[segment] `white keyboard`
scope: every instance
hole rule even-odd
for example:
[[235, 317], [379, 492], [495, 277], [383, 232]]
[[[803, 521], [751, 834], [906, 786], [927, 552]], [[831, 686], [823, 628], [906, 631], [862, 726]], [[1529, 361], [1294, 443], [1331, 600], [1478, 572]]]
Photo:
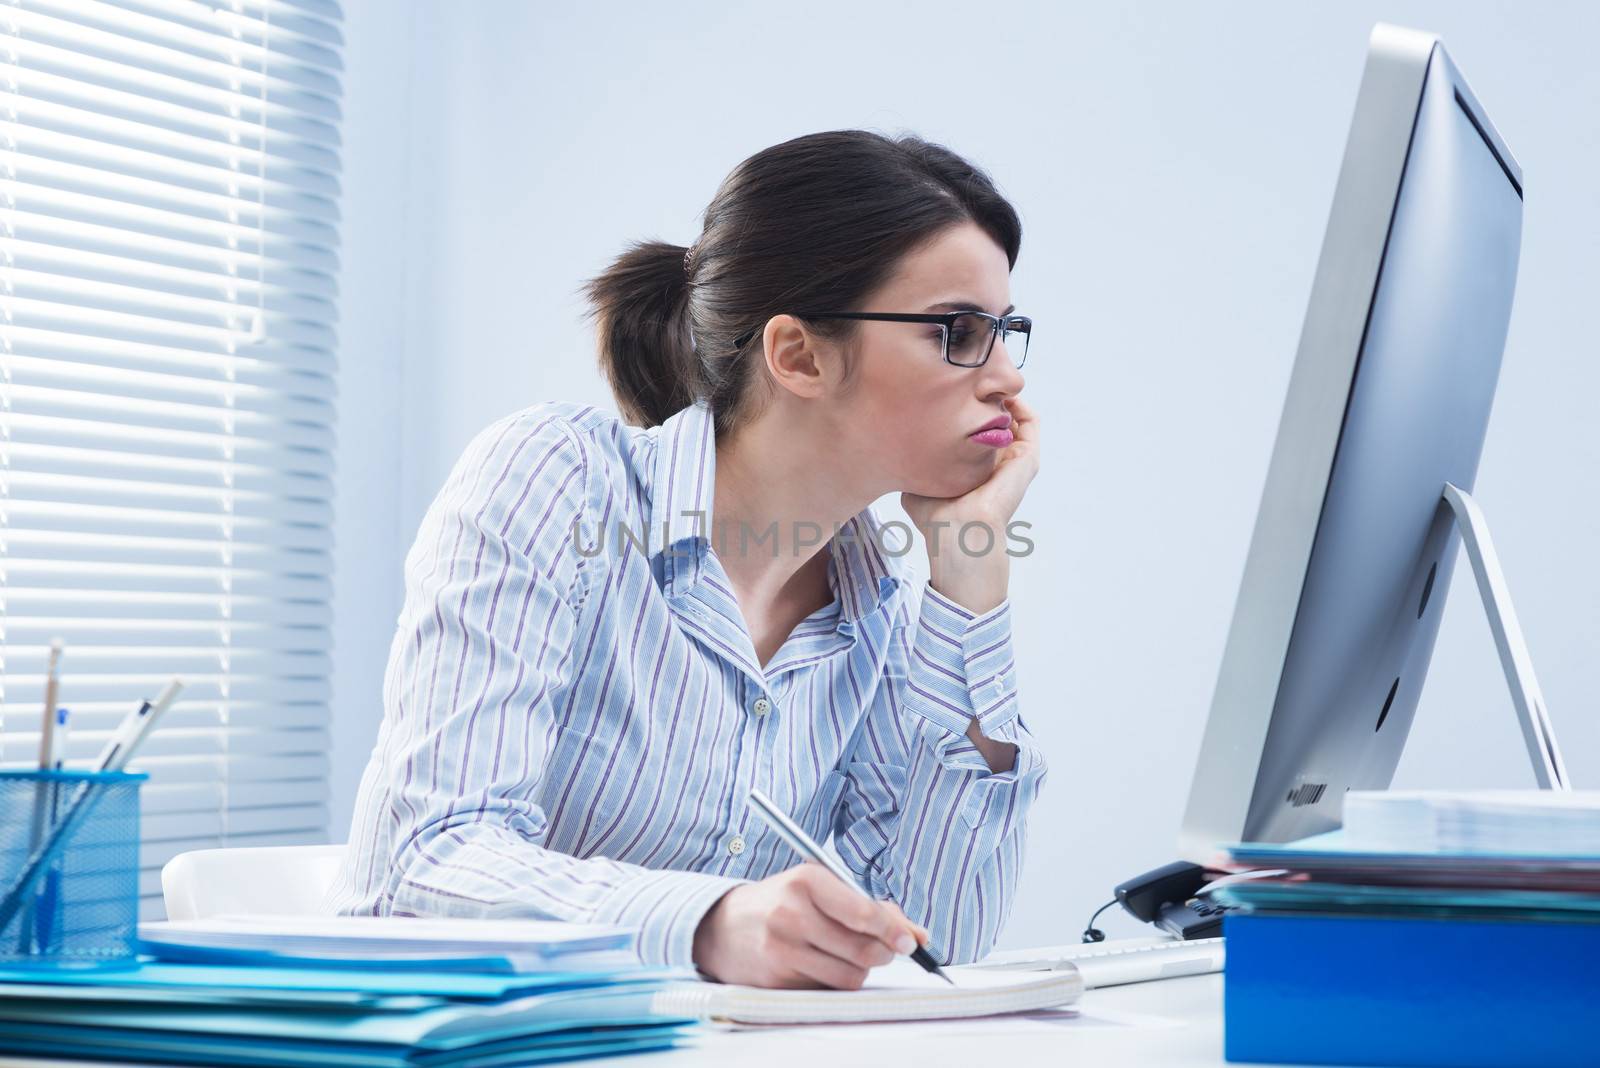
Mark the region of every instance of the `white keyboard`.
[[980, 963], [960, 966], [955, 969], [1038, 971], [1061, 970], [1070, 965], [1077, 968], [1083, 976], [1086, 989], [1222, 971], [1224, 964], [1224, 940], [1220, 937], [1184, 941], [1167, 938], [1137, 938], [995, 953]]

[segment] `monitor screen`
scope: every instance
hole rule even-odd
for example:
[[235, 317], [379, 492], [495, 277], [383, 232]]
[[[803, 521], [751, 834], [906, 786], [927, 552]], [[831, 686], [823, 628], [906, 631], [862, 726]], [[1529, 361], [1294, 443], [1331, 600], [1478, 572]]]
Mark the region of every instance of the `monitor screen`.
[[[1346, 790], [1386, 788], [1394, 774], [1424, 681], [1460, 539], [1442, 493], [1445, 483], [1472, 488], [1494, 396], [1515, 288], [1522, 219], [1521, 173], [1443, 47], [1429, 35], [1384, 39], [1377, 31], [1351, 134], [1278, 441], [1274, 457], [1185, 821], [1184, 856], [1203, 863], [1213, 846], [1241, 840], [1281, 843], [1338, 826]], [[1286, 519], [1297, 507], [1306, 518], [1298, 530]]]

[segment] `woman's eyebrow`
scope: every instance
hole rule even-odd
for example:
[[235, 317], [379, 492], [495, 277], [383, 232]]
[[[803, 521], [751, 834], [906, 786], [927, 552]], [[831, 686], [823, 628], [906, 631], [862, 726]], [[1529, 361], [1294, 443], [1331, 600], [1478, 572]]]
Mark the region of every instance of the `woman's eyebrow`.
[[[970, 301], [952, 301], [942, 302], [928, 306], [925, 311], [929, 313], [943, 311], [983, 311], [981, 302], [969, 300]], [[1004, 311], [998, 314], [1004, 316], [1012, 314], [1015, 310], [1015, 305], [1011, 304]]]

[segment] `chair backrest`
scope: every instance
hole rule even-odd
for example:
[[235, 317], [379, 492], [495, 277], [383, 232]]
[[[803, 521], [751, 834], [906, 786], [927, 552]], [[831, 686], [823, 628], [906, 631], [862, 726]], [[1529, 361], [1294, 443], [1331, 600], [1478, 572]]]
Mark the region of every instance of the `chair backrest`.
[[335, 879], [345, 848], [344, 844], [285, 847], [246, 847], [191, 851], [176, 856], [162, 868], [162, 885], [167, 917], [173, 920], [202, 919], [229, 913], [246, 913], [284, 915], [314, 915], [320, 913], [324, 896]]

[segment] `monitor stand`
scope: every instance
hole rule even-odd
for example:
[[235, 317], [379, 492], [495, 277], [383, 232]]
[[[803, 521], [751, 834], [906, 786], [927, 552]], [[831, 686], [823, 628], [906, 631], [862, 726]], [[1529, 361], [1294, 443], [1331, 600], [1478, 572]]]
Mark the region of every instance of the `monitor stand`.
[[[1568, 790], [1570, 785], [1553, 729], [1482, 509], [1468, 492], [1446, 482], [1441, 497], [1449, 505], [1474, 574], [1507, 681], [1537, 783], [1541, 789]], [[1180, 938], [1212, 937], [1221, 933], [1222, 910], [1194, 898], [1194, 894], [1212, 878], [1202, 866], [1177, 861], [1136, 877], [1116, 886], [1115, 897], [1129, 913]]]
[[1539, 788], [1565, 790], [1571, 787], [1532, 664], [1483, 512], [1470, 493], [1446, 482], [1442, 497], [1450, 505], [1476, 579], [1521, 727]]

